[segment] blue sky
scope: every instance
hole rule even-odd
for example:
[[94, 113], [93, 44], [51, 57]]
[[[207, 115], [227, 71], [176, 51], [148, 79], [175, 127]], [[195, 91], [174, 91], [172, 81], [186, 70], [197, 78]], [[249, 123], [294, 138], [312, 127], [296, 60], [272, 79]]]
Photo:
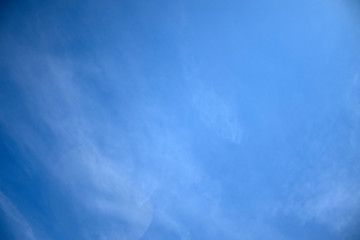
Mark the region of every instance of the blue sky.
[[342, 239], [355, 240], [360, 238], [360, 7], [356, 0], [253, 1], [153, 0], [123, 1], [24, 1], [17, 0], [0, 3], [0, 238], [28, 240], [65, 239], [237, 239], [241, 240], [324, 239]]

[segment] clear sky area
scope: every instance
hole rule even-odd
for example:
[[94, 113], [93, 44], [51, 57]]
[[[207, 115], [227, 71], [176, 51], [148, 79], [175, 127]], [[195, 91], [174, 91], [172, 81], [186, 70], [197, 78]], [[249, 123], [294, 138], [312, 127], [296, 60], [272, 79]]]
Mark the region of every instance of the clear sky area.
[[356, 0], [310, 0], [294, 1], [244, 0], [240, 1], [220, 0], [81, 0], [5, 0], [0, 2], [0, 240], [297, 240], [360, 240], [360, 2]]

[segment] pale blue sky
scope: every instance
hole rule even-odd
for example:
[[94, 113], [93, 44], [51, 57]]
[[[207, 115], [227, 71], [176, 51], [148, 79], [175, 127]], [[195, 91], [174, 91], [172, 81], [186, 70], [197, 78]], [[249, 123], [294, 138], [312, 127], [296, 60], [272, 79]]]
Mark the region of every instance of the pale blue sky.
[[355, 240], [360, 238], [360, 6], [355, 0], [251, 1], [156, 0], [120, 1], [46, 1], [16, 0], [0, 3], [0, 238], [25, 240], [104, 239], [228, 239], [251, 240], [342, 239]]

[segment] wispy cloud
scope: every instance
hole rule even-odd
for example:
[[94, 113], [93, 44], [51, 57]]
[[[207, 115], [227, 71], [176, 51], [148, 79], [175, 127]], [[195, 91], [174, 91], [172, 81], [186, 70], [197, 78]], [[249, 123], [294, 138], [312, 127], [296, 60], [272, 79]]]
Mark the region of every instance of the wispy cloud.
[[[107, 226], [81, 226], [84, 238], [90, 238], [95, 233], [105, 239], [121, 238], [132, 239], [140, 239], [150, 227], [155, 216], [163, 227], [175, 232], [184, 239], [191, 239], [190, 230], [183, 221], [184, 216], [189, 216], [210, 231], [212, 224], [216, 223], [216, 231], [236, 236], [236, 227], [229, 228], [228, 220], [222, 214], [221, 207], [217, 204], [219, 197], [219, 184], [207, 177], [191, 152], [191, 130], [181, 127], [177, 129], [171, 128], [174, 124], [163, 106], [150, 102], [133, 102], [138, 111], [121, 118], [108, 113], [113, 106], [106, 106], [95, 100], [99, 96], [87, 93], [88, 84], [82, 81], [75, 66], [85, 66], [87, 62], [74, 62], [66, 59], [39, 52], [33, 54], [37, 61], [33, 62], [23, 59], [18, 59], [24, 68], [17, 69], [14, 79], [26, 101], [26, 109], [31, 121], [18, 120], [9, 122], [9, 116], [2, 116], [2, 121], [19, 145], [33, 154], [48, 170], [58, 184], [69, 191], [68, 199], [82, 206], [75, 214], [88, 216], [94, 214], [105, 222], [111, 221], [115, 223]], [[236, 143], [240, 142], [241, 135], [236, 117], [232, 115], [232, 109], [214, 94], [200, 90], [193, 100], [201, 118], [207, 126], [222, 138]], [[125, 118], [130, 123], [127, 127], [117, 124]], [[206, 206], [216, 206], [217, 210], [209, 213]], [[114, 112], [124, 113], [120, 104]], [[116, 79], [115, 73], [108, 73], [112, 80]], [[98, 109], [100, 114], [92, 112], [91, 108]], [[103, 63], [94, 67], [106, 71], [99, 66], [107, 63]], [[218, 110], [211, 110], [213, 103]], [[15, 110], [14, 117], [18, 114]]]
[[[76, 206], [74, 211], [69, 213], [73, 219], [79, 219], [73, 230], [86, 239], [145, 239], [157, 227], [173, 233], [181, 239], [207, 238], [240, 239], [283, 239], [281, 232], [271, 226], [271, 217], [277, 214], [287, 214], [295, 216], [305, 222], [317, 222], [334, 231], [341, 232], [354, 222], [355, 212], [359, 212], [360, 196], [358, 178], [350, 174], [346, 166], [326, 167], [328, 162], [320, 161], [316, 169], [304, 170], [304, 179], [298, 180], [292, 189], [287, 189], [286, 197], [276, 202], [257, 203], [255, 220], [240, 211], [229, 213], [231, 208], [246, 208], [225, 198], [237, 197], [253, 207], [251, 200], [244, 201], [252, 196], [251, 188], [261, 191], [269, 186], [261, 186], [265, 177], [274, 175], [261, 171], [273, 171], [259, 165], [268, 160], [264, 154], [254, 154], [257, 149], [241, 152], [244, 128], [238, 104], [201, 76], [185, 69], [180, 80], [185, 86], [176, 104], [185, 104], [181, 106], [169, 104], [166, 98], [159, 100], [152, 99], [168, 90], [166, 83], [150, 82], [157, 77], [155, 70], [142, 66], [149, 56], [142, 55], [143, 33], [136, 39], [129, 30], [120, 33], [109, 47], [99, 46], [100, 50], [88, 51], [85, 57], [71, 52], [73, 42], [66, 45], [64, 54], [48, 49], [50, 45], [66, 44], [66, 39], [61, 39], [59, 44], [42, 22], [38, 21], [36, 27], [30, 27], [34, 39], [40, 39], [44, 42], [40, 47], [30, 43], [17, 42], [18, 36], [9, 37], [8, 41], [2, 40], [11, 52], [5, 64], [12, 88], [20, 100], [13, 101], [19, 105], [0, 113], [0, 122], [19, 147], [23, 165], [31, 176], [32, 164], [46, 168], [54, 187], [64, 192], [64, 199]], [[206, 164], [212, 164], [208, 159], [199, 159], [194, 139], [201, 133], [192, 126], [193, 122], [222, 143], [231, 143], [233, 153], [223, 155], [232, 159], [222, 170], [233, 174], [225, 181], [223, 176], [206, 172]], [[32, 240], [37, 232], [9, 199], [0, 191], [0, 205], [10, 223], [20, 235]], [[224, 168], [244, 169], [252, 172], [246, 192], [236, 186], [237, 181], [247, 181], [246, 177], [238, 178], [234, 172]], [[358, 130], [359, 111], [358, 102], [352, 113], [355, 130], [352, 134], [353, 151], [359, 145]], [[197, 65], [186, 55], [183, 61], [179, 61], [177, 67], [187, 61], [187, 68], [196, 69]], [[62, 202], [55, 200], [48, 208], [59, 208]], [[177, 107], [191, 111], [183, 116]], [[263, 148], [271, 153], [271, 143]], [[277, 145], [275, 151], [288, 152]], [[59, 36], [68, 36], [56, 28]], [[180, 29], [178, 35], [185, 35], [185, 29]], [[110, 33], [119, 27], [115, 23]], [[183, 28], [186, 19], [180, 19]], [[154, 89], [161, 84], [162, 90]], [[89, 30], [89, 35], [97, 35]], [[94, 8], [96, 2], [90, 1]], [[154, 83], [155, 87], [148, 87]]]
[[318, 172], [307, 181], [306, 184], [299, 188], [297, 192], [293, 192], [290, 202], [286, 202], [281, 210], [288, 214], [294, 214], [305, 223], [309, 221], [314, 221], [318, 223], [323, 224], [333, 231], [338, 232], [344, 231], [356, 221], [357, 214], [360, 210], [360, 192], [359, 184], [356, 183], [356, 179], [349, 178], [349, 172], [348, 174], [338, 169], [324, 169], [324, 172]]
[[222, 97], [215, 93], [214, 89], [209, 89], [202, 87], [196, 90], [193, 95], [193, 102], [202, 120], [207, 127], [212, 130], [223, 139], [227, 140], [236, 144], [240, 144], [242, 139], [242, 128], [239, 120], [236, 113], [236, 106], [231, 104], [227, 102], [225, 97]]
[[8, 220], [12, 227], [15, 229], [14, 234], [16, 238], [20, 240], [20, 239], [35, 240], [40, 238], [35, 237], [35, 235], [33, 231], [33, 229], [25, 217], [21, 214], [17, 208], [11, 201], [8, 197], [6, 197], [0, 190], [0, 208], [5, 214], [8, 218]]

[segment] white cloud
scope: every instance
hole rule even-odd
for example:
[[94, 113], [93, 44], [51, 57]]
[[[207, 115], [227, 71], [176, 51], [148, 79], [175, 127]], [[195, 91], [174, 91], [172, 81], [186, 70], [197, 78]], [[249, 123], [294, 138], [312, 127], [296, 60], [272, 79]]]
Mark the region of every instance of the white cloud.
[[[43, 139], [44, 133], [39, 133], [25, 121], [11, 122], [7, 116], [3, 116], [2, 123], [7, 125], [9, 133], [13, 135], [17, 143], [36, 156], [55, 178], [56, 183], [68, 190], [70, 200], [82, 205], [90, 213], [94, 213], [105, 221], [125, 222], [121, 229], [115, 223], [103, 229], [99, 228], [85, 230], [84, 237], [91, 238], [91, 232], [95, 232], [104, 239], [119, 238], [139, 239], [151, 224], [154, 214], [161, 216], [164, 226], [178, 233], [184, 239], [190, 238], [190, 234], [178, 214], [189, 215], [206, 226], [211, 222], [204, 216], [195, 216], [192, 210], [199, 209], [206, 216], [206, 210], [203, 205], [203, 201], [208, 201], [207, 205], [213, 205], [218, 199], [218, 190], [213, 181], [206, 177], [192, 155], [187, 139], [183, 138], [183, 133], [188, 134], [186, 129], [173, 129], [169, 124], [168, 114], [159, 106], [138, 103], [137, 107], [142, 116], [128, 116], [134, 123], [126, 131], [116, 124], [117, 118], [100, 119], [98, 115], [90, 115], [85, 109], [90, 106], [106, 112], [106, 107], [94, 102], [84, 88], [78, 82], [74, 64], [70, 61], [45, 54], [36, 53], [36, 61], [27, 64], [27, 59], [22, 62], [21, 66], [32, 66], [33, 70], [19, 68], [16, 82], [23, 91], [32, 118], [46, 128], [45, 134], [51, 135], [50, 143]], [[217, 102], [220, 111], [213, 113], [199, 108], [206, 124], [222, 137], [232, 141], [239, 141], [239, 132], [228, 107], [215, 99], [204, 99]], [[137, 156], [124, 149], [130, 141], [139, 144]], [[178, 206], [183, 213], [176, 212], [175, 216], [171, 216], [174, 210], [173, 201], [179, 198], [183, 199]], [[219, 224], [217, 231], [228, 231], [224, 223]], [[226, 219], [215, 213], [212, 219]], [[144, 122], [136, 120], [136, 117], [140, 117]], [[199, 101], [200, 105], [209, 103]], [[201, 192], [196, 192], [200, 186]], [[19, 124], [24, 129], [19, 129]]]
[[360, 210], [360, 186], [354, 177], [349, 177], [352, 175], [345, 170], [340, 168], [335, 169], [329, 167], [320, 172], [320, 171], [309, 173], [306, 183], [294, 189], [288, 202], [283, 202], [281, 207], [277, 210], [287, 214], [293, 214], [304, 222], [313, 221], [326, 226], [333, 231], [338, 232], [343, 232], [352, 224], [353, 224], [357, 214]]
[[242, 129], [238, 118], [236, 112], [236, 107], [228, 102], [227, 103], [226, 98], [221, 97], [215, 93], [212, 89], [201, 88], [194, 92], [193, 97], [193, 102], [202, 120], [207, 127], [212, 130], [222, 138], [237, 144], [240, 144], [242, 139]]
[[0, 207], [7, 217], [9, 219], [7, 219], [11, 224], [11, 226], [15, 228], [15, 233], [16, 239], [22, 240], [23, 239], [31, 240], [40, 239], [35, 237], [33, 230], [31, 226], [24, 216], [23, 216], [12, 202], [0, 191]]

